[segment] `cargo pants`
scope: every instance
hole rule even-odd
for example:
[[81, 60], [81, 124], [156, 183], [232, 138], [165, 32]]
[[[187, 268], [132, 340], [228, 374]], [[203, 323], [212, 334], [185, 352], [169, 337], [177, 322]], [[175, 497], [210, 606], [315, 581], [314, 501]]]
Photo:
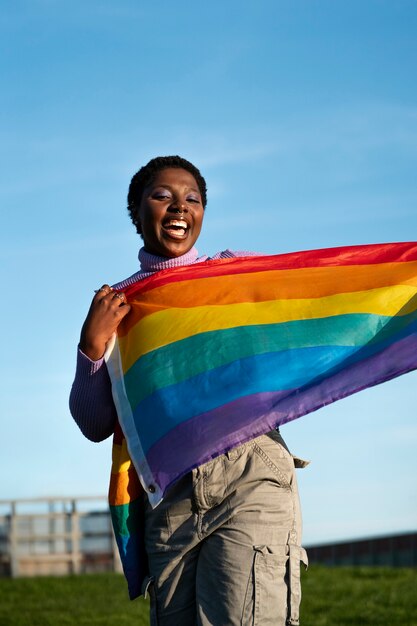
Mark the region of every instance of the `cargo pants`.
[[278, 431], [273, 431], [236, 448], [199, 467], [179, 480], [169, 491], [165, 499], [153, 511], [147, 503], [145, 518], [145, 537], [150, 575], [144, 586], [144, 594], [149, 593], [151, 600], [151, 626], [279, 626], [299, 624], [300, 584], [300, 561], [307, 565], [307, 556], [301, 545], [301, 516], [294, 465], [302, 467], [307, 463], [292, 457]]

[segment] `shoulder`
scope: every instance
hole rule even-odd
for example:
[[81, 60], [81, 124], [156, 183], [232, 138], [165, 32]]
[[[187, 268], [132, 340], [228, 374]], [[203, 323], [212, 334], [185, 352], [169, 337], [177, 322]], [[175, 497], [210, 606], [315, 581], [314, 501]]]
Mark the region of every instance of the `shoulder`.
[[113, 289], [120, 290], [124, 289], [129, 286], [146, 277], [150, 273], [146, 274], [142, 271], [138, 271], [127, 278], [123, 280], [112, 285]]
[[217, 253], [210, 257], [212, 259], [235, 258], [254, 256], [262, 256], [261, 253], [250, 251], [233, 251], [229, 249], [225, 250]]

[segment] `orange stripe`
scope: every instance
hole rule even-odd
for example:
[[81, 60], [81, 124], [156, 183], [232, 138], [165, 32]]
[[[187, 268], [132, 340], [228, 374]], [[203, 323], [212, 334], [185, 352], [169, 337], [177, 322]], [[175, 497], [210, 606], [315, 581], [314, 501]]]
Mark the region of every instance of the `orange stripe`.
[[277, 299], [312, 299], [334, 294], [361, 291], [398, 284], [417, 286], [417, 261], [396, 263], [387, 263], [376, 265], [317, 267], [287, 270], [272, 270], [247, 274], [218, 276], [211, 278], [198, 278], [178, 283], [171, 283], [148, 291], [142, 294], [138, 291], [135, 298], [141, 306], [134, 307], [118, 328], [118, 336], [123, 337], [144, 317], [169, 308], [189, 308], [217, 303], [224, 305], [236, 303], [271, 301]]
[[115, 474], [111, 474], [109, 489], [109, 504], [115, 506], [129, 503], [131, 501], [139, 497], [142, 491], [142, 488], [133, 465], [131, 465], [128, 471]]

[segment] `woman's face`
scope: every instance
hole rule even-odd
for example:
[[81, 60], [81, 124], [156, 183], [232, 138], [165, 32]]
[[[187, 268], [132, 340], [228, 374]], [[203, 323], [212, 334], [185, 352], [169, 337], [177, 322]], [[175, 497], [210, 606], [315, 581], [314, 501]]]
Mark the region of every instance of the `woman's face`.
[[158, 172], [155, 179], [144, 191], [138, 212], [145, 249], [150, 253], [171, 258], [183, 255], [193, 247], [201, 231], [204, 213], [200, 192], [195, 178], [186, 170], [179, 168], [168, 168]]

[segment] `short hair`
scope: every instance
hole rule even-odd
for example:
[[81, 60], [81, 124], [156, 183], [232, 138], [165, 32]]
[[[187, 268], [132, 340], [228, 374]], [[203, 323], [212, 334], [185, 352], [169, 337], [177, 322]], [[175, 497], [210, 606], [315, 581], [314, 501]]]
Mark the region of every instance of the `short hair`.
[[173, 156], [161, 156], [152, 159], [133, 176], [130, 184], [127, 199], [127, 206], [130, 217], [136, 228], [137, 233], [141, 235], [141, 229], [138, 214], [138, 209], [140, 205], [145, 188], [152, 183], [159, 171], [169, 168], [177, 168], [186, 170], [194, 177], [198, 186], [201, 196], [203, 208], [205, 208], [207, 203], [207, 191], [206, 182], [204, 178], [197, 167], [182, 157], [177, 155]]

